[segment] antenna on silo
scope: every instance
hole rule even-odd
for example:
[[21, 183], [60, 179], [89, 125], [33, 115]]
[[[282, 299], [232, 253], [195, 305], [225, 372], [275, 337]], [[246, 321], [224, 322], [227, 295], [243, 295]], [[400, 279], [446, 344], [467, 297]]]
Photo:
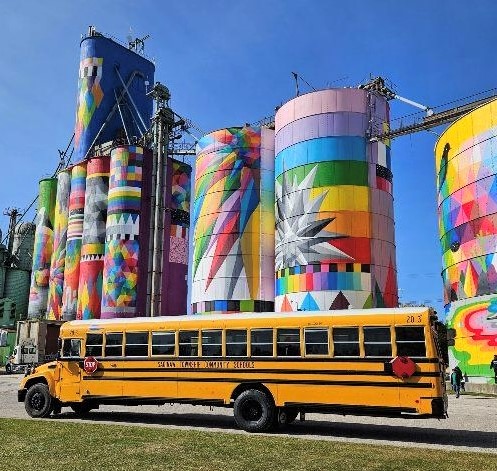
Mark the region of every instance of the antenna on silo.
[[295, 72], [291, 72], [293, 76], [295, 81], [296, 91], [296, 96], [299, 96], [299, 91], [298, 74]]
[[144, 54], [145, 40], [150, 39], [150, 35], [147, 35], [141, 38], [137, 37], [133, 39], [131, 28], [130, 27], [130, 32], [127, 37], [128, 45], [129, 49], [139, 54]]
[[296, 86], [296, 96], [299, 96], [300, 92], [299, 87], [299, 79], [302, 81], [310, 88], [314, 91], [317, 91], [315, 87], [313, 86], [306, 80], [300, 75], [295, 72], [291, 72], [294, 78]]

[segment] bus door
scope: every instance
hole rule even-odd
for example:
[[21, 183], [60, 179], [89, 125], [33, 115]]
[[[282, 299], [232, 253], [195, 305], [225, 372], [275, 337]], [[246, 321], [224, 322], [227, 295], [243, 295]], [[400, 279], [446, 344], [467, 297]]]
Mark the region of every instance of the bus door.
[[87, 333], [85, 345], [85, 358], [92, 357], [97, 360], [97, 369], [94, 371], [82, 371], [82, 398], [86, 399], [95, 398], [121, 398], [123, 394], [123, 332], [104, 332], [92, 331]]
[[80, 365], [81, 359], [81, 350], [82, 340], [78, 338], [65, 338], [62, 342], [61, 356], [58, 362], [58, 372], [57, 370], [58, 380], [56, 383], [56, 396], [63, 402], [78, 402], [80, 399], [81, 373]]

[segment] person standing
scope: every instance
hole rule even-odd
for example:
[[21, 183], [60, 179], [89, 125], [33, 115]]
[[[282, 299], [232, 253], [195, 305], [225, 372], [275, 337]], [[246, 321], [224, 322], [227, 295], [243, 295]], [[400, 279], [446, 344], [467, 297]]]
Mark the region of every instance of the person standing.
[[461, 389], [462, 373], [462, 372], [458, 366], [457, 366], [453, 368], [451, 375], [451, 384], [454, 391], [456, 395], [456, 398], [459, 398]]
[[490, 369], [493, 369], [494, 371], [494, 381], [496, 385], [497, 383], [497, 354], [496, 354], [490, 364]]

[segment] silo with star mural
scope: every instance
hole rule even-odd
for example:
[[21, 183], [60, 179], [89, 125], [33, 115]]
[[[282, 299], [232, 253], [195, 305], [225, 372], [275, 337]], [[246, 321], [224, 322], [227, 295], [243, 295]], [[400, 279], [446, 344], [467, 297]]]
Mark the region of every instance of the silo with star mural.
[[327, 310], [355, 308], [394, 307], [398, 305], [396, 271], [390, 142], [371, 142], [368, 137], [389, 128], [389, 106], [387, 100], [374, 92], [362, 89], [345, 88], [321, 90], [296, 97], [279, 108], [275, 118], [276, 263], [275, 310], [281, 312], [303, 310]]

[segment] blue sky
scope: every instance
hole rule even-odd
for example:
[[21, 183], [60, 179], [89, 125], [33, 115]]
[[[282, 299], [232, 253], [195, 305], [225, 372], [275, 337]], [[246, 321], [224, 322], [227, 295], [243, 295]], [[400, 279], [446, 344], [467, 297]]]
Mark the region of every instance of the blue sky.
[[[190, 118], [206, 131], [255, 121], [273, 113], [275, 107], [295, 95], [291, 71], [296, 71], [317, 89], [329, 86], [356, 86], [372, 75], [382, 75], [394, 83], [399, 94], [430, 106], [437, 106], [496, 86], [497, 64], [495, 57], [497, 4], [491, 0], [468, 3], [460, 1], [329, 0], [175, 1], [112, 1], [0, 0], [3, 33], [0, 43], [0, 146], [2, 150], [0, 176], [0, 209], [13, 206], [25, 208], [37, 192], [37, 180], [52, 173], [58, 162], [58, 149], [63, 149], [73, 131], [81, 34], [90, 26], [124, 41], [131, 28], [134, 36], [152, 35], [146, 44], [146, 53], [156, 60], [156, 79], [169, 86], [175, 111]], [[441, 256], [438, 242], [436, 193], [433, 149], [437, 136], [430, 131], [395, 139], [392, 149], [399, 282], [401, 301], [427, 302], [442, 312]], [[417, 111], [408, 105], [392, 102], [392, 118]], [[0, 228], [5, 232], [9, 220], [0, 215]]]

